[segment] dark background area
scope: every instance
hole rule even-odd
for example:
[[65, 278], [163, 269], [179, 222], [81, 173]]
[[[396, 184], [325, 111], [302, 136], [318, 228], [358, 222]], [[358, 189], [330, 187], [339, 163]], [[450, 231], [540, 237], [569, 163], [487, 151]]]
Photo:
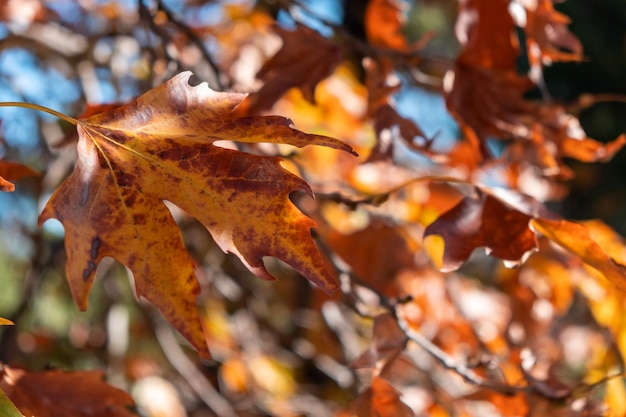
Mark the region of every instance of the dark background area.
[[[626, 2], [621, 0], [570, 0], [556, 5], [557, 9], [571, 17], [570, 30], [579, 38], [583, 46], [586, 62], [556, 64], [545, 69], [545, 80], [549, 91], [554, 99], [572, 103], [574, 109], [578, 108], [577, 99], [583, 94], [606, 95], [622, 95], [622, 102], [616, 101], [600, 102], [588, 108], [580, 109], [580, 122], [589, 136], [604, 142], [611, 141], [626, 131]], [[575, 173], [569, 196], [561, 203], [560, 211], [565, 217], [577, 219], [599, 218], [611, 224], [623, 236], [626, 232], [626, 153], [622, 149], [610, 163], [586, 164], [568, 160]]]

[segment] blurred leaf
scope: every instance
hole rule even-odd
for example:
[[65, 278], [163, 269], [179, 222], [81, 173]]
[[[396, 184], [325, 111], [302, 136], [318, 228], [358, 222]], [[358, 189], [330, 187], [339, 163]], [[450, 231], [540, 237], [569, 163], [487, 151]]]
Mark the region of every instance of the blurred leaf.
[[0, 191], [11, 192], [15, 190], [15, 185], [9, 181], [14, 181], [26, 177], [38, 176], [38, 173], [30, 168], [22, 164], [4, 160], [0, 160]]
[[591, 236], [588, 228], [581, 224], [563, 220], [556, 221], [538, 218], [532, 220], [532, 224], [533, 228], [575, 255], [579, 256], [581, 260], [599, 271], [611, 282], [623, 290], [626, 290], [626, 266], [618, 263], [608, 255]]
[[27, 416], [48, 417], [62, 416], [67, 417], [130, 417], [136, 415], [128, 411], [133, 405], [133, 400], [128, 394], [103, 382], [104, 374], [99, 371], [66, 372], [60, 371], [31, 372], [21, 369], [4, 366], [0, 372], [0, 388], [22, 413]]
[[405, 11], [406, 3], [398, 0], [371, 0], [367, 2], [365, 14], [365, 29], [367, 38], [370, 43], [377, 46], [396, 49], [403, 51], [408, 49], [408, 45], [405, 37], [402, 32], [403, 27], [406, 20]]
[[303, 25], [298, 25], [295, 31], [288, 31], [276, 25], [272, 28], [281, 38], [283, 42], [282, 48], [259, 70], [256, 77], [264, 81], [263, 87], [243, 102], [237, 111], [240, 115], [252, 115], [268, 109], [291, 88], [299, 88], [307, 101], [313, 104], [315, 103], [315, 89], [318, 83], [329, 76], [343, 58], [341, 49], [337, 45], [313, 30]]
[[408, 406], [401, 401], [399, 393], [389, 382], [382, 378], [378, 377], [374, 377], [370, 387], [359, 395], [359, 397], [350, 405], [349, 411], [338, 415], [337, 417], [350, 417], [354, 416], [363, 417], [413, 417], [414, 413]]

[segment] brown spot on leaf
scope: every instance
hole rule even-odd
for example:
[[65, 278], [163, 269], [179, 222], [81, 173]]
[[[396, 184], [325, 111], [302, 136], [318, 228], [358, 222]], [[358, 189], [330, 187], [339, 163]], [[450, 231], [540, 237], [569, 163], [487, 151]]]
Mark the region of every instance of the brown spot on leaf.
[[99, 237], [95, 237], [92, 241], [91, 249], [90, 254], [91, 259], [93, 260], [97, 259], [98, 255], [98, 252], [101, 246], [101, 240]]

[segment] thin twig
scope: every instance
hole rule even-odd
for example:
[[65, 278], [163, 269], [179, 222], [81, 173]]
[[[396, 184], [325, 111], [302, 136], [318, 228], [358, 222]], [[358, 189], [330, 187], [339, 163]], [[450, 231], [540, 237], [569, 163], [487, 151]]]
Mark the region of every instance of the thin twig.
[[416, 343], [442, 364], [446, 368], [454, 371], [466, 381], [477, 386], [490, 389], [506, 395], [514, 395], [516, 392], [529, 390], [527, 386], [518, 386], [493, 382], [486, 379], [478, 375], [472, 370], [466, 366], [459, 363], [437, 346], [419, 333], [412, 329], [402, 315], [398, 310], [399, 305], [397, 305], [394, 312], [399, 326], [404, 332], [408, 338]]
[[44, 112], [55, 116], [75, 126], [79, 123], [77, 120], [71, 117], [47, 107], [31, 103], [19, 102], [0, 102], [0, 107], [16, 107], [25, 108], [38, 111]]

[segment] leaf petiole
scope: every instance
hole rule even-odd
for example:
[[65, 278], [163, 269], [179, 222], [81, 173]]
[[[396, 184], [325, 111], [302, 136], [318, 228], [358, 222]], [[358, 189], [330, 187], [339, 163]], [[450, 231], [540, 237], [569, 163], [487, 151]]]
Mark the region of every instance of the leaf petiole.
[[59, 112], [49, 108], [35, 104], [31, 103], [19, 102], [0, 102], [0, 107], [17, 107], [26, 108], [30, 109], [44, 112], [55, 116], [75, 126], [78, 124], [78, 120]]

